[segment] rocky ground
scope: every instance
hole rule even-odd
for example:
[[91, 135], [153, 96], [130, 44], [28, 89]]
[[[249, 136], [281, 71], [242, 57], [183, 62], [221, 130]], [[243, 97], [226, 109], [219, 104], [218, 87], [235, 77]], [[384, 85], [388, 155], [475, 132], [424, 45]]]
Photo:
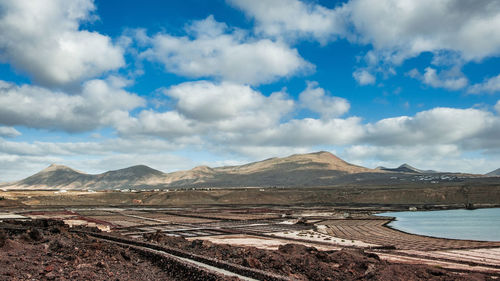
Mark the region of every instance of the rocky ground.
[[265, 250], [252, 247], [238, 247], [216, 244], [206, 241], [199, 240], [189, 241], [183, 238], [166, 236], [158, 233], [145, 235], [145, 240], [155, 242], [170, 247], [178, 248], [199, 255], [203, 255], [241, 265], [272, 272], [299, 280], [495, 280], [488, 276], [476, 273], [465, 273], [459, 274], [436, 267], [421, 265], [395, 264], [380, 260], [377, 255], [356, 249], [346, 249], [339, 251], [320, 251], [312, 247], [294, 244], [283, 245], [276, 251]]
[[[147, 255], [78, 233], [71, 232], [68, 226], [59, 221], [47, 220], [36, 220], [23, 222], [0, 222], [0, 280], [217, 280], [226, 279], [210, 276], [198, 271]], [[144, 236], [145, 240], [180, 250], [290, 277], [294, 280], [494, 280], [490, 276], [474, 273], [455, 273], [440, 268], [420, 265], [396, 264], [380, 260], [377, 255], [360, 250], [320, 251], [314, 248], [293, 244], [282, 245], [277, 251], [264, 250], [251, 247], [235, 247], [227, 245], [219, 245], [200, 240], [190, 241], [183, 238], [173, 238], [157, 233]], [[86, 228], [85, 231], [99, 231]]]
[[66, 226], [56, 221], [40, 221], [33, 223], [18, 223], [14, 224], [0, 223], [0, 280], [173, 280], [170, 274], [135, 252], [81, 235], [69, 232]]

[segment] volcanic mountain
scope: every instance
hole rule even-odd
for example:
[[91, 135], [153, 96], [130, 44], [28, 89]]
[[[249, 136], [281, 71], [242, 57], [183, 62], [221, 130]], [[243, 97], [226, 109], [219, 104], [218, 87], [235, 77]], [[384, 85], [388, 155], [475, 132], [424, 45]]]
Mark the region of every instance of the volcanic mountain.
[[428, 174], [437, 173], [439, 172], [432, 170], [421, 170], [411, 166], [411, 165], [405, 163], [396, 168], [377, 167], [376, 169], [379, 170], [394, 172], [409, 173], [415, 173], [420, 174], [424, 173]]
[[500, 176], [500, 168], [498, 169], [497, 169], [493, 171], [486, 174], [484, 175], [489, 176]]
[[46, 189], [120, 189], [133, 188], [148, 187], [157, 183], [158, 178], [163, 179], [164, 173], [146, 166], [140, 165], [114, 171], [110, 171], [96, 175], [87, 174], [70, 168], [63, 165], [52, 164], [47, 168], [29, 177], [17, 182], [6, 184], [0, 187], [5, 188]]
[[282, 158], [274, 158], [238, 166], [230, 166], [211, 168], [207, 166], [200, 166], [189, 170], [170, 173], [164, 173], [146, 166], [140, 165], [95, 175], [81, 172], [62, 165], [52, 165], [38, 173], [17, 182], [2, 184], [1, 188], [16, 189], [93, 189], [99, 190], [114, 189], [145, 189], [168, 188], [209, 187], [267, 187], [278, 186], [283, 187], [306, 186], [320, 186], [331, 185], [369, 178], [379, 177], [388, 171], [370, 169], [348, 163], [328, 152], [323, 151], [309, 154], [298, 154]]

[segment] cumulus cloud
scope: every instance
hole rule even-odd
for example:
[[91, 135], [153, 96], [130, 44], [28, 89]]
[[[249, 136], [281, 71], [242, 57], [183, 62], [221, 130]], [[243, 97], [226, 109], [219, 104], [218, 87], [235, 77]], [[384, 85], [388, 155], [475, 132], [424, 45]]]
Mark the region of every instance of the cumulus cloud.
[[358, 70], [353, 73], [353, 76], [357, 82], [361, 85], [367, 85], [374, 84], [376, 80], [375, 76], [371, 74], [371, 73], [364, 69], [360, 70]]
[[80, 28], [80, 23], [92, 20], [95, 7], [92, 0], [79, 0], [73, 1], [57, 0], [43, 1], [18, 0], [14, 1], [0, 1], [0, 60], [11, 64], [17, 69], [28, 74], [35, 80], [44, 85], [57, 86], [79, 82], [86, 79], [98, 76], [107, 71], [119, 68], [124, 65], [123, 50], [112, 43], [110, 38], [96, 32], [89, 32]]
[[[433, 57], [432, 63], [437, 66], [449, 65], [452, 69], [439, 72], [434, 68], [427, 68], [423, 74], [419, 75], [419, 80], [432, 87], [450, 90], [457, 90], [465, 88], [468, 84], [468, 79], [458, 70], [463, 64], [472, 61], [479, 61], [486, 58], [500, 55], [500, 31], [497, 27], [500, 23], [500, 2], [493, 0], [484, 0], [473, 4], [458, 0], [430, 0], [416, 1], [406, 0], [402, 1], [396, 0], [351, 0], [341, 7], [350, 25], [350, 29], [346, 36], [351, 42], [372, 45], [372, 50], [368, 51], [365, 57], [367, 68], [386, 74], [394, 73], [394, 66], [400, 65], [409, 58], [417, 57], [423, 53], [431, 53]], [[471, 91], [479, 91], [479, 86]]]
[[460, 72], [453, 68], [452, 71], [445, 71], [438, 74], [436, 69], [430, 67], [426, 67], [423, 75], [416, 69], [411, 70], [408, 74], [411, 77], [420, 80], [425, 84], [435, 88], [444, 88], [450, 90], [458, 90], [462, 89], [466, 87], [468, 83], [468, 79]]
[[498, 116], [493, 115], [491, 112], [476, 109], [435, 108], [430, 110], [419, 112], [414, 117], [405, 116], [383, 119], [375, 123], [367, 124], [365, 135], [361, 141], [367, 143], [375, 144], [385, 146], [395, 145], [410, 146], [417, 144], [459, 144], [469, 139], [477, 137], [486, 131], [498, 129]]
[[[345, 149], [343, 153], [344, 156], [355, 161], [363, 161], [367, 159], [375, 159], [378, 161], [396, 163], [398, 166], [405, 162], [420, 161], [420, 159], [425, 159], [425, 161], [429, 161], [438, 160], [447, 157], [455, 157], [460, 156], [461, 152], [459, 148], [455, 145], [422, 145], [418, 144], [410, 147], [403, 145], [384, 146], [366, 145], [354, 145]], [[419, 166], [422, 168], [427, 168], [424, 166]]]
[[363, 129], [361, 125], [361, 119], [357, 117], [351, 117], [346, 119], [337, 118], [322, 120], [310, 118], [300, 119], [293, 119], [288, 122], [281, 124], [277, 127], [263, 132], [256, 136], [260, 139], [254, 143], [266, 144], [310, 147], [318, 145], [347, 145], [353, 143], [363, 135]]
[[491, 94], [493, 93], [500, 92], [500, 74], [498, 75], [487, 79], [481, 83], [472, 85], [468, 90], [468, 93], [476, 94], [487, 93]]
[[500, 31], [497, 27], [500, 23], [500, 2], [493, 0], [484, 0], [479, 3], [472, 3], [456, 0], [433, 0], [413, 1], [407, 0], [403, 1], [393, 0], [351, 0], [343, 8], [348, 10], [349, 18], [359, 41], [365, 43], [373, 45], [375, 49], [384, 54], [385, 58], [397, 63], [407, 58], [416, 56], [424, 52], [435, 52], [446, 50], [459, 53], [466, 60], [479, 60], [483, 58], [500, 54]]
[[266, 117], [274, 122], [279, 119], [281, 115], [291, 110], [294, 102], [286, 98], [283, 93], [279, 92], [273, 94], [269, 97], [264, 96], [250, 87], [230, 82], [214, 83], [206, 81], [200, 81], [198, 82], [189, 82], [174, 86], [165, 91], [167, 95], [177, 100], [176, 108], [181, 113], [189, 118], [205, 122], [233, 119], [246, 115], [252, 115], [257, 112], [262, 111]]
[[285, 0], [263, 1], [259, 0], [255, 1], [249, 0], [228, 0], [229, 3], [245, 12], [249, 16], [255, 19], [256, 23], [255, 29], [256, 33], [279, 38], [284, 37], [294, 39], [301, 37], [312, 38], [324, 44], [336, 38], [341, 34], [345, 33], [346, 27], [345, 18], [342, 14], [342, 8], [333, 9], [329, 9], [320, 5], [296, 0]]
[[0, 137], [16, 137], [21, 135], [21, 133], [19, 131], [12, 127], [8, 127], [0, 126]]
[[79, 132], [91, 130], [111, 123], [119, 115], [128, 115], [128, 111], [137, 107], [144, 105], [144, 100], [136, 95], [115, 87], [117, 81], [111, 80], [90, 80], [83, 84], [81, 92], [77, 95], [70, 95], [64, 92], [51, 90], [41, 87], [29, 85], [18, 85], [0, 80], [0, 124], [11, 126], [20, 125], [29, 127], [56, 130], [64, 130], [70, 132]]
[[274, 126], [279, 123], [281, 117], [291, 111], [294, 106], [293, 100], [289, 99], [285, 93], [279, 92], [274, 93], [267, 97], [247, 86], [229, 82], [218, 83], [206, 81], [198, 81], [194, 82], [188, 82], [173, 86], [165, 90], [165, 94], [175, 100], [175, 110], [163, 112], [158, 112], [147, 110], [140, 113], [137, 118], [131, 118], [128, 123], [118, 128], [122, 134], [151, 134], [174, 138], [199, 134], [204, 135], [211, 132], [227, 133], [232, 134], [246, 132]]
[[256, 29], [258, 33], [273, 36], [282, 36], [291, 35], [305, 37], [311, 37], [323, 42], [333, 37], [340, 36], [356, 42], [371, 44], [382, 58], [397, 63], [425, 52], [441, 52], [445, 50], [458, 53], [466, 60], [479, 60], [483, 58], [500, 54], [500, 31], [497, 27], [500, 23], [500, 2], [493, 0], [483, 0], [479, 3], [472, 3], [456, 0], [427, 0], [419, 1], [403, 0], [351, 0], [332, 9], [319, 5], [297, 0], [260, 1], [240, 0], [228, 0], [229, 3], [242, 10], [256, 21]]
[[337, 117], [342, 115], [348, 112], [350, 107], [350, 103], [346, 99], [327, 95], [324, 89], [319, 87], [317, 82], [308, 82], [307, 87], [304, 91], [300, 93], [299, 98], [300, 105], [311, 110], [320, 114], [322, 118], [326, 118]]
[[243, 32], [236, 30], [230, 31], [226, 25], [215, 21], [212, 15], [204, 20], [195, 22], [186, 28], [190, 36], [179, 37], [161, 33], [149, 37], [141, 32], [139, 38], [149, 47], [140, 54], [141, 57], [164, 65], [166, 71], [191, 78], [212, 77], [226, 81], [253, 84], [267, 83], [283, 77], [288, 77], [302, 72], [312, 71], [315, 67], [303, 59], [296, 49], [292, 49], [286, 44], [265, 39], [248, 38]]

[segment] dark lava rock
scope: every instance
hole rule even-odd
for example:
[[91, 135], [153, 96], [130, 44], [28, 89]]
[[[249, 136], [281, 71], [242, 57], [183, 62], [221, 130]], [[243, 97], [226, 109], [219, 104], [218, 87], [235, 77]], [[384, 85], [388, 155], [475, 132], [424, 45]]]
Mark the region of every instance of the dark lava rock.
[[6, 233], [2, 230], [0, 230], [0, 248], [4, 246], [6, 242], [7, 238]]

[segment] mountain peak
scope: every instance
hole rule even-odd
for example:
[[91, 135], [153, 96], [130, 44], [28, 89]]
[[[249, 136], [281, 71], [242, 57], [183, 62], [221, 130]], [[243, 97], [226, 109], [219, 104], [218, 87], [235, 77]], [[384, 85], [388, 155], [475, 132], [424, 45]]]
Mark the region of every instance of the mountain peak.
[[194, 167], [191, 171], [207, 172], [211, 172], [214, 170], [210, 167], [205, 165], [202, 165]]
[[418, 169], [406, 163], [405, 163], [401, 165], [397, 168], [404, 168], [417, 171]]
[[132, 176], [135, 177], [158, 176], [163, 175], [163, 172], [157, 170], [145, 165], [137, 165], [133, 166], [121, 169], [110, 171], [104, 173], [99, 175], [99, 176], [103, 177], [107, 177], [111, 176], [116, 177], [124, 177], [124, 178]]
[[77, 172], [77, 171], [67, 166], [59, 164], [54, 163], [49, 166], [41, 171], [42, 172], [46, 172], [63, 171], [73, 171]]

